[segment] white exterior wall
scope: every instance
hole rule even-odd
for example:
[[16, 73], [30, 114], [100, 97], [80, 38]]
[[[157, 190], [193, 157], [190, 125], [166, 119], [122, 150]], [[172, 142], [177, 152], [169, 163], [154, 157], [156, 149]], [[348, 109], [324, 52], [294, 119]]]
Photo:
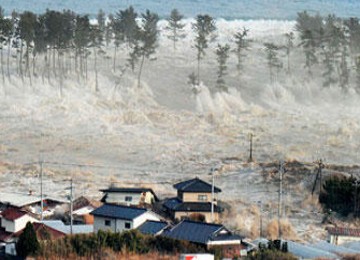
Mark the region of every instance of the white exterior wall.
[[[134, 228], [133, 227], [133, 221], [129, 220], [115, 219], [108, 218], [96, 216], [94, 216], [94, 232], [98, 232], [99, 230], [115, 232], [120, 232]], [[106, 226], [105, 224], [105, 220], [109, 220], [110, 222], [110, 226]], [[125, 223], [130, 223], [130, 228], [128, 229], [125, 228]]]
[[[160, 221], [160, 219], [155, 213], [151, 212], [145, 212], [145, 213], [132, 220], [114, 219], [96, 216], [94, 216], [94, 232], [98, 232], [100, 230], [104, 230], [104, 231], [108, 230], [112, 232], [121, 232], [139, 227], [142, 224], [147, 220]], [[106, 226], [105, 224], [105, 220], [109, 220], [110, 222], [110, 226]], [[125, 223], [130, 223], [130, 228], [125, 228]]]
[[148, 220], [159, 221], [160, 221], [160, 218], [154, 213], [150, 211], [148, 211], [134, 219], [134, 227], [132, 228], [136, 228]]
[[[94, 232], [98, 232], [100, 230], [107, 231], [116, 232], [115, 227], [116, 227], [115, 220], [116, 219], [107, 218], [96, 216], [94, 216]], [[106, 226], [105, 224], [105, 220], [109, 220], [110, 222], [110, 226]]]
[[[141, 194], [131, 193], [111, 193], [113, 192], [109, 193], [106, 199], [107, 204], [108, 203], [117, 203], [127, 205], [139, 205]], [[132, 201], [130, 202], [125, 201], [125, 197], [128, 197], [126, 196], [130, 196], [132, 197]]]
[[13, 221], [10, 221], [3, 218], [1, 220], [1, 225], [4, 229], [5, 227], [6, 232], [14, 233], [19, 231], [25, 228], [26, 224], [29, 222], [36, 222], [38, 221], [34, 218], [28, 215], [25, 215]]
[[[136, 193], [112, 192], [108, 192], [107, 195], [106, 202], [109, 203], [117, 203], [127, 205], [139, 205], [141, 201], [142, 195], [142, 193]], [[148, 204], [152, 204], [152, 202], [154, 199], [154, 195], [150, 192], [146, 192], [144, 200], [144, 202]], [[132, 201], [130, 202], [126, 201], [125, 198], [125, 197], [129, 197], [127, 196], [132, 197]]]

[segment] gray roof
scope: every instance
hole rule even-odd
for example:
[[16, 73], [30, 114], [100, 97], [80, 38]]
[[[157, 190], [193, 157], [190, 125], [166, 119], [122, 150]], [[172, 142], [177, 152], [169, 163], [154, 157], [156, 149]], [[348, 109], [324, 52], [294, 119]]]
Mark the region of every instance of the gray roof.
[[[292, 254], [302, 259], [311, 259], [320, 258], [333, 259], [337, 259], [338, 257], [335, 253], [331, 253], [327, 250], [316, 248], [310, 244], [304, 244], [291, 241], [283, 240], [281, 241], [283, 242], [287, 242], [288, 244], [288, 251]], [[255, 239], [252, 243], [257, 246], [258, 246], [259, 242], [267, 246], [268, 240], [263, 238]]]
[[141, 233], [146, 234], [153, 235], [157, 234], [168, 226], [168, 222], [156, 221], [147, 220], [147, 221], [137, 228]]
[[360, 250], [356, 250], [345, 247], [341, 245], [336, 245], [329, 243], [325, 241], [322, 241], [312, 245], [310, 246], [326, 251], [339, 254], [356, 254], [360, 253]]
[[143, 214], [148, 211], [146, 209], [133, 207], [119, 205], [109, 204], [104, 204], [104, 205], [96, 209], [89, 214], [91, 214], [95, 216], [98, 216], [108, 218], [121, 219], [128, 220], [132, 220], [139, 216]]
[[[211, 203], [209, 202], [183, 202], [177, 198], [173, 198], [166, 200], [164, 204], [163, 205], [167, 208], [173, 211], [182, 212], [211, 212]], [[221, 208], [214, 204], [214, 212], [222, 212]]]
[[223, 225], [191, 221], [189, 220], [184, 220], [169, 230], [166, 230], [161, 234], [167, 237], [180, 240], [184, 240], [196, 243], [202, 244], [206, 244], [215, 237], [217, 233], [221, 230], [225, 229]]
[[[43, 224], [66, 234], [70, 234], [71, 233], [71, 229], [70, 225], [65, 225], [62, 221], [58, 220], [45, 220], [41, 222], [43, 223]], [[91, 233], [95, 230], [94, 229], [93, 225], [73, 225], [73, 234], [86, 234]]]
[[360, 241], [352, 241], [354, 242], [349, 242], [341, 244], [341, 246], [360, 252]]
[[[42, 202], [41, 201], [41, 196], [34, 195], [30, 195], [27, 193], [20, 193], [0, 192], [0, 203], [4, 204], [8, 204], [17, 207], [23, 207], [29, 205]], [[56, 201], [63, 203], [67, 203], [64, 200], [50, 197], [48, 196], [43, 196], [44, 201], [45, 200], [49, 200]]]
[[[186, 192], [202, 192], [211, 193], [212, 191], [212, 185], [198, 178], [194, 178], [194, 179], [189, 180], [178, 183], [172, 186], [179, 191]], [[216, 193], [221, 192], [221, 189], [217, 187], [214, 186], [214, 192]]]

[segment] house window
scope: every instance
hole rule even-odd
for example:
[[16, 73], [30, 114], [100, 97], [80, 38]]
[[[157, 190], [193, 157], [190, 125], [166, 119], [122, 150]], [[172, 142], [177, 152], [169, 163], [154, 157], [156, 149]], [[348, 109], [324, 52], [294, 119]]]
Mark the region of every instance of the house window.
[[125, 199], [126, 202], [131, 202], [132, 200], [132, 196], [126, 196]]
[[125, 222], [125, 229], [130, 229], [131, 227], [131, 223], [129, 222]]
[[111, 226], [111, 221], [109, 220], [105, 220], [105, 226]]
[[207, 195], [198, 195], [198, 201], [207, 201]]

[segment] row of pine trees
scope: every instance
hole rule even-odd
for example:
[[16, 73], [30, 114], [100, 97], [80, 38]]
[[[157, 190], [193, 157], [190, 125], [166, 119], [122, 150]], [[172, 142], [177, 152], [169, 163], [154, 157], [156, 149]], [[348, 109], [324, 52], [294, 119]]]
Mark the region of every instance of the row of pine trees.
[[[137, 73], [137, 85], [141, 87], [141, 78], [146, 60], [154, 60], [158, 45], [159, 32], [158, 27], [159, 15], [148, 10], [139, 15], [131, 6], [108, 16], [101, 10], [97, 13], [96, 23], [91, 23], [88, 15], [80, 15], [68, 10], [60, 11], [48, 10], [42, 14], [37, 14], [27, 11], [20, 13], [12, 12], [11, 17], [4, 17], [4, 10], [0, 8], [0, 64], [2, 81], [11, 81], [13, 76], [19, 77], [23, 80], [28, 79], [31, 86], [33, 77], [41, 78], [43, 82], [57, 82], [61, 96], [64, 79], [76, 75], [78, 81], [89, 79], [89, 67], [95, 76], [95, 90], [99, 91], [98, 73], [99, 60], [106, 60], [107, 68], [121, 76], [130, 70]], [[263, 43], [271, 82], [277, 81], [280, 70], [292, 74], [292, 56], [295, 50], [299, 51], [303, 54], [304, 66], [310, 78], [320, 73], [323, 87], [338, 86], [345, 90], [350, 88], [351, 73], [354, 74], [355, 89], [360, 93], [360, 27], [358, 18], [341, 19], [333, 15], [325, 17], [318, 15], [311, 16], [305, 11], [298, 14], [295, 28], [299, 36], [298, 42], [294, 33], [290, 32], [284, 35], [285, 44], [277, 44], [270, 42]], [[214, 51], [218, 65], [216, 86], [219, 91], [228, 91], [228, 86], [225, 80], [228, 70], [228, 62], [231, 54], [235, 54], [237, 71], [240, 76], [243, 71], [250, 43], [248, 29], [242, 28], [233, 35], [234, 46], [218, 43]], [[194, 37], [192, 46], [196, 53], [197, 67], [189, 76], [189, 82], [193, 87], [201, 82], [201, 64], [211, 43], [215, 41], [217, 28], [215, 19], [208, 14], [197, 16], [192, 24]], [[177, 45], [186, 35], [184, 17], [178, 10], [174, 9], [167, 20], [166, 35], [173, 43], [173, 50], [177, 50]], [[119, 48], [127, 52], [126, 62], [119, 64]], [[15, 59], [16, 67], [12, 67]]]

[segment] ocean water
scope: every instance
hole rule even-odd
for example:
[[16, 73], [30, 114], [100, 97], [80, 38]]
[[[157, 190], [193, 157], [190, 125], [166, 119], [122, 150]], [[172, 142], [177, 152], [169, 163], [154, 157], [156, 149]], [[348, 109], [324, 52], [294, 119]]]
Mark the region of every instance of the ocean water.
[[299, 11], [307, 10], [311, 13], [319, 13], [323, 15], [332, 14], [342, 17], [355, 17], [360, 15], [360, 0], [0, 0], [0, 4], [5, 10], [6, 15], [10, 14], [13, 9], [19, 12], [27, 10], [37, 13], [41, 13], [48, 9], [58, 10], [69, 9], [81, 14], [87, 14], [94, 18], [99, 9], [102, 9], [108, 14], [127, 7], [132, 4], [139, 13], [149, 9], [159, 14], [162, 18], [167, 17], [172, 9], [176, 8], [187, 17], [193, 17], [201, 13], [206, 13], [218, 18], [223, 18], [228, 20], [239, 19], [249, 20], [254, 19], [294, 20]]

